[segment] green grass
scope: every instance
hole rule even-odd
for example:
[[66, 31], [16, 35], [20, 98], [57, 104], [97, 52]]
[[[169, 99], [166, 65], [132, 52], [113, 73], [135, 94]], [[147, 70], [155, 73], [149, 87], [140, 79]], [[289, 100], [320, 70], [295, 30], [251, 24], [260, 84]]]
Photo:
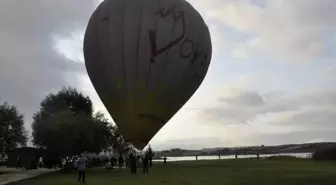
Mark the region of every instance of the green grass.
[[[107, 184], [120, 185], [158, 185], [162, 184], [167, 185], [255, 185], [336, 185], [336, 163], [328, 162], [318, 162], [307, 160], [262, 160], [258, 161], [254, 160], [242, 160], [225, 160], [203, 161], [169, 163], [165, 165], [161, 164], [155, 164], [148, 175], [138, 173], [136, 177], [131, 177], [129, 169], [118, 169], [110, 170], [96, 169], [87, 171], [87, 184], [103, 185]], [[38, 177], [34, 179], [26, 180], [11, 184], [12, 185], [35, 185], [39, 184], [44, 185], [68, 185], [77, 184], [76, 179], [76, 174], [67, 174], [59, 173], [50, 174]], [[142, 172], [139, 167], [138, 172]]]

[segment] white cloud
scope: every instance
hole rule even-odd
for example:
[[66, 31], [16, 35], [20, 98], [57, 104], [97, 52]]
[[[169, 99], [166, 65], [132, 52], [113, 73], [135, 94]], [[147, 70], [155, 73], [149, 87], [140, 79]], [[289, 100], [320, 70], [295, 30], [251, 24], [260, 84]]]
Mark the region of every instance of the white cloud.
[[54, 44], [54, 48], [59, 54], [64, 56], [68, 59], [74, 62], [83, 63], [84, 63], [83, 45], [82, 45], [84, 38], [84, 32], [80, 31], [73, 31], [72, 34], [66, 37], [62, 37], [56, 36], [53, 37]]
[[[278, 0], [267, 0], [264, 8], [248, 0], [241, 0], [239, 1], [226, 1], [214, 7], [212, 5], [209, 17], [218, 19], [227, 25], [232, 27], [243, 33], [247, 33], [255, 35], [255, 37], [242, 43], [244, 49], [239, 49], [233, 52], [235, 56], [241, 56], [241, 53], [248, 53], [257, 47], [260, 51], [273, 53], [279, 57], [290, 57], [300, 61], [314, 59], [325, 56], [325, 51], [324, 38], [330, 33], [335, 33], [336, 2], [332, 0], [319, 1], [311, 0], [296, 0], [295, 2]], [[258, 40], [258, 44], [249, 46], [249, 42]], [[240, 55], [237, 54], [239, 50]], [[247, 50], [243, 52], [242, 50]]]
[[326, 72], [332, 74], [336, 74], [336, 64], [332, 64], [334, 65], [327, 66], [327, 68], [325, 69], [326, 70], [322, 72]]
[[245, 51], [242, 49], [234, 49], [232, 53], [233, 58], [240, 59], [247, 59], [247, 56], [246, 51]]
[[246, 91], [240, 91], [234, 96], [229, 98], [227, 97], [220, 97], [219, 100], [220, 102], [224, 102], [228, 104], [234, 105], [239, 107], [242, 106], [249, 106], [247, 107], [254, 106], [260, 106], [264, 104], [263, 96], [262, 98], [258, 93], [254, 92]]
[[[54, 50], [52, 37], [55, 35], [67, 35], [74, 28], [78, 27], [83, 27], [94, 7], [91, 1], [84, 2], [76, 0], [71, 1], [63, 0], [58, 1], [42, 0], [36, 0], [31, 2], [16, 0], [0, 0], [0, 20], [1, 24], [0, 33], [0, 69], [1, 99], [13, 104], [17, 105], [25, 116], [26, 124], [29, 129], [32, 114], [38, 110], [39, 104], [46, 94], [56, 91], [62, 87], [74, 82], [65, 79], [65, 75], [70, 73], [77, 74], [84, 72], [84, 65], [72, 62], [61, 55]], [[72, 8], [78, 6], [79, 2], [82, 8]]]
[[[268, 137], [272, 134], [277, 135], [295, 133], [310, 130], [312, 137], [322, 130], [331, 130], [336, 129], [336, 125], [334, 121], [336, 118], [336, 91], [320, 92], [313, 92], [302, 94], [289, 95], [283, 96], [283, 93], [270, 95], [264, 95], [242, 89], [228, 92], [223, 88], [222, 95], [218, 97], [219, 102], [215, 107], [204, 109], [198, 113], [199, 120], [212, 124], [217, 128], [221, 127], [233, 136], [235, 135], [239, 136], [241, 144], [253, 142], [253, 137], [260, 137], [264, 135]], [[296, 138], [296, 141], [301, 141], [309, 136], [302, 134]], [[282, 141], [272, 140], [277, 144]], [[336, 139], [336, 136], [332, 138]]]
[[208, 26], [210, 33], [211, 37], [212, 45], [213, 56], [218, 55], [220, 51], [221, 47], [223, 41], [221, 37], [221, 33], [217, 25], [213, 24], [208, 24]]
[[224, 3], [221, 5], [215, 8], [215, 10], [211, 11], [212, 12], [207, 15], [211, 18], [216, 17], [214, 18], [218, 18], [226, 24], [230, 26], [232, 26], [241, 31], [247, 31], [252, 30], [257, 27], [258, 27], [260, 21], [261, 21], [263, 10], [258, 6], [250, 4], [248, 1], [232, 1], [229, 3]]

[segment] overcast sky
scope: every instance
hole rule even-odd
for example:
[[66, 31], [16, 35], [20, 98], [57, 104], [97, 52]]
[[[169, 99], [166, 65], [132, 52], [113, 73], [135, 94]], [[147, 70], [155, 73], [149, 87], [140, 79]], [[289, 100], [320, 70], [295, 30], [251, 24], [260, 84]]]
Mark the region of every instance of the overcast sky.
[[[207, 77], [197, 92], [178, 114], [171, 119], [151, 141], [153, 148], [160, 149], [175, 147], [194, 148], [225, 146], [296, 143], [322, 141], [336, 141], [336, 9], [336, 0], [226, 0], [188, 0], [194, 7], [201, 12], [211, 31], [214, 53]], [[27, 128], [31, 125], [31, 116], [38, 108], [40, 102], [46, 94], [57, 91], [63, 86], [71, 85], [76, 87], [92, 98], [96, 109], [108, 114], [89, 81], [83, 61], [82, 46], [83, 36], [89, 17], [98, 4], [99, 0], [0, 0], [0, 103], [7, 101], [18, 106], [20, 111], [24, 114]]]

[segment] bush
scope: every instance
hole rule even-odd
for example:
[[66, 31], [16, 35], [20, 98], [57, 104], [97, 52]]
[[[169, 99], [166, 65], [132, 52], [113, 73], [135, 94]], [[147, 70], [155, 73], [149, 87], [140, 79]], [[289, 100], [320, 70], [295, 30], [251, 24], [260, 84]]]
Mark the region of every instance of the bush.
[[312, 157], [313, 157], [314, 160], [325, 161], [336, 161], [336, 145], [331, 146], [325, 147], [324, 147], [320, 149], [316, 150]]
[[64, 165], [63, 172], [72, 173], [70, 172], [74, 172], [78, 169], [73, 165], [75, 164], [68, 162], [70, 163], [67, 163]]
[[0, 162], [0, 166], [7, 166], [7, 160], [1, 160]]
[[271, 160], [303, 160], [303, 158], [301, 158], [294, 156], [279, 155], [275, 155], [277, 156], [271, 156], [266, 158], [266, 159]]
[[93, 158], [91, 162], [93, 167], [101, 167], [102, 165], [102, 160], [99, 158]]

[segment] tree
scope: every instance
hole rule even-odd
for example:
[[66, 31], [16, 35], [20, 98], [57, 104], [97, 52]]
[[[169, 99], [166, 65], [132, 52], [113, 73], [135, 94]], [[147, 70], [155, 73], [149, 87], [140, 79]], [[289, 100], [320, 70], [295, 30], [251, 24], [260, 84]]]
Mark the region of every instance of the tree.
[[72, 116], [80, 114], [83, 114], [88, 117], [92, 117], [93, 107], [91, 99], [87, 96], [85, 96], [74, 88], [70, 87], [66, 88], [62, 88], [57, 94], [52, 94], [47, 95], [43, 101], [41, 102], [39, 111], [33, 115], [32, 131], [33, 139], [34, 144], [40, 147], [46, 147], [44, 142], [45, 138], [46, 140], [44, 130], [46, 126], [52, 126], [50, 125], [46, 125], [46, 123], [51, 121], [50, 118], [54, 118], [55, 119], [54, 114], [58, 115], [62, 115], [64, 119], [64, 114], [56, 114], [58, 113], [63, 112], [71, 113], [71, 117]]
[[112, 145], [114, 140], [115, 140], [114, 133], [114, 128], [112, 124], [112, 123], [109, 122], [101, 112], [97, 112], [92, 118], [94, 127], [94, 143], [90, 151], [99, 152], [103, 149], [107, 148], [107, 147]]
[[92, 116], [93, 108], [92, 103], [89, 97], [85, 96], [73, 88], [64, 88], [56, 94], [50, 94], [41, 102], [41, 106], [38, 112], [34, 114], [32, 127], [33, 131], [33, 143], [39, 147], [47, 149], [55, 155], [62, 156], [77, 154], [85, 151], [92, 152], [98, 152], [110, 145], [112, 145], [115, 139], [115, 127], [105, 118], [103, 114], [99, 112]]
[[42, 122], [39, 122], [38, 126], [39, 126], [37, 131], [36, 129], [36, 133], [39, 133], [39, 139], [37, 145], [48, 150], [58, 156], [65, 156], [69, 155], [78, 154], [84, 151], [92, 151], [92, 148], [94, 148], [94, 139], [96, 131], [95, 130], [97, 129], [91, 119], [83, 114], [79, 114], [75, 115], [69, 110], [64, 110], [53, 114], [51, 116], [44, 118]]
[[51, 94], [47, 95], [45, 99], [41, 102], [41, 106], [40, 110], [41, 116], [47, 116], [54, 113], [58, 112], [61, 110], [69, 109], [75, 114], [84, 114], [87, 116], [92, 116], [93, 110], [93, 105], [91, 99], [87, 96], [85, 96], [74, 88], [70, 87], [66, 88], [64, 87], [56, 94]]
[[6, 150], [10, 150], [16, 148], [20, 145], [26, 145], [27, 139], [27, 132], [24, 126], [24, 123], [23, 116], [18, 110], [16, 106], [10, 105], [7, 102], [1, 105], [0, 106], [0, 142], [1, 152], [5, 152]]
[[[105, 148], [108, 146], [112, 146], [114, 150], [116, 150], [119, 152], [123, 153], [128, 151], [131, 147], [129, 143], [125, 142], [118, 128], [114, 125], [106, 118], [105, 117], [103, 113], [99, 112], [98, 112], [94, 115], [94, 119], [97, 124], [100, 128], [100, 131], [96, 131], [100, 133], [101, 134], [97, 134], [97, 137], [101, 137], [100, 139], [96, 138], [97, 142], [97, 146], [101, 143], [105, 142], [106, 143]], [[102, 136], [106, 136], [103, 139]]]

